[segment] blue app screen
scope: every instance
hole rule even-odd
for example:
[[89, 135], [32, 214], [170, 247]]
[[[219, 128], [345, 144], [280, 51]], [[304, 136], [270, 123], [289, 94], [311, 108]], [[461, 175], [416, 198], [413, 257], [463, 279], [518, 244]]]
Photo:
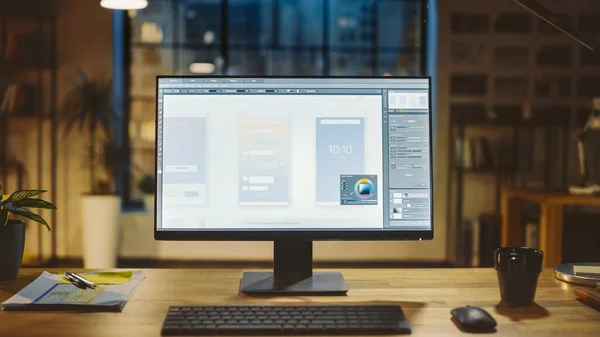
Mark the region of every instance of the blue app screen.
[[364, 118], [360, 117], [318, 117], [316, 120], [316, 173], [317, 193], [316, 197], [317, 203], [331, 203], [340, 204], [340, 176], [346, 174], [359, 174], [364, 173], [365, 159], [364, 124]]

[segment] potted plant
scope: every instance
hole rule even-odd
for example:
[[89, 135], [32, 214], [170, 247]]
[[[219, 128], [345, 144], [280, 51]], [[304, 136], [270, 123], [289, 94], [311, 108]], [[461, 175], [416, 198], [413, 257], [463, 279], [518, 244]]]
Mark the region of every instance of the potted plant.
[[114, 194], [114, 174], [116, 166], [127, 152], [114, 146], [112, 126], [115, 121], [115, 116], [112, 104], [112, 87], [110, 81], [91, 81], [82, 71], [78, 71], [79, 82], [66, 96], [61, 111], [62, 117], [66, 119], [66, 132], [67, 136], [77, 125], [80, 134], [87, 137], [87, 165], [89, 177], [90, 192], [82, 196], [82, 212], [84, 267], [89, 268], [114, 268], [116, 264], [118, 248], [118, 226], [120, 215], [121, 200], [119, 196]]
[[39, 215], [32, 212], [29, 208], [51, 209], [53, 210], [57, 208], [51, 203], [34, 197], [45, 192], [44, 190], [23, 190], [14, 192], [8, 198], [3, 198], [2, 186], [0, 184], [0, 280], [10, 279], [18, 276], [24, 252], [25, 234], [25, 225], [23, 220], [8, 218], [11, 214], [23, 217], [39, 223], [43, 225], [50, 231], [48, 223]]
[[143, 199], [145, 210], [153, 213], [154, 209], [154, 205], [155, 183], [155, 177], [152, 175], [145, 175], [138, 183], [138, 188], [143, 194]]

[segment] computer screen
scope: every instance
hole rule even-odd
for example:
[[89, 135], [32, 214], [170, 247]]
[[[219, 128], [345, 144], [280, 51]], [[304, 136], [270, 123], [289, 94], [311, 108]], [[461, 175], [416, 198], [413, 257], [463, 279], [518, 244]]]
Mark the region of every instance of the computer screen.
[[357, 78], [316, 77], [312, 78], [252, 77], [173, 77], [159, 76], [157, 80], [156, 175], [156, 232], [204, 233], [213, 232], [362, 232], [432, 232], [431, 102], [430, 79], [425, 77], [411, 78], [383, 77]]

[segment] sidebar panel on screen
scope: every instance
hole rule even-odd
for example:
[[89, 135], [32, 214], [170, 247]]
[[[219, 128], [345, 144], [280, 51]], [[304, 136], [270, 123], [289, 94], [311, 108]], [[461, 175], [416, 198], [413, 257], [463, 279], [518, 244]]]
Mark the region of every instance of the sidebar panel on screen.
[[167, 141], [163, 143], [163, 168], [164, 172], [163, 185], [163, 205], [184, 206], [206, 205], [205, 145], [206, 117], [170, 117], [164, 119], [164, 137]]
[[239, 200], [240, 205], [250, 206], [255, 205], [287, 205], [289, 201], [289, 177], [290, 151], [288, 118], [279, 116], [267, 117], [241, 116], [239, 122], [239, 179], [240, 183]]
[[340, 205], [341, 201], [340, 190], [340, 179], [341, 175], [350, 175], [363, 174], [365, 169], [365, 162], [364, 118], [350, 117], [318, 117], [316, 120], [316, 175], [317, 191], [316, 199], [318, 204], [328, 205], [332, 204]]

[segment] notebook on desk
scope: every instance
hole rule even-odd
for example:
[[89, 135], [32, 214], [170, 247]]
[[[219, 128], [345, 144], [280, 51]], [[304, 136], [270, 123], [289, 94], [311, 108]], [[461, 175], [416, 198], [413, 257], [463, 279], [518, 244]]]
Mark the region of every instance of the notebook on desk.
[[82, 289], [63, 280], [61, 275], [44, 272], [35, 280], [9, 299], [1, 304], [2, 309], [7, 311], [12, 310], [57, 310], [80, 311], [121, 311], [145, 277], [143, 271], [135, 271], [127, 281], [109, 284], [100, 284], [94, 289]]

